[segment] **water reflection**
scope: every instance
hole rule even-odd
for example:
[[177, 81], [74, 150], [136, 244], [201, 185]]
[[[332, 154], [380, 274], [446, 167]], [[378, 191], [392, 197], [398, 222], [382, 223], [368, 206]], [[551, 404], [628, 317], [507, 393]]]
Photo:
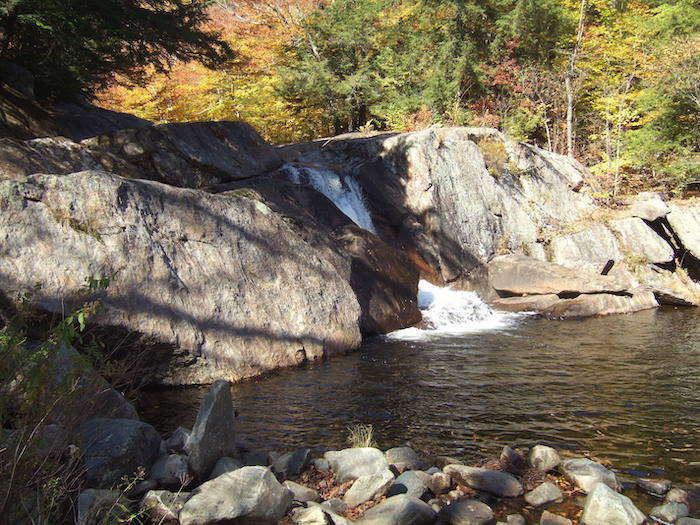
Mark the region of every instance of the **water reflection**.
[[[381, 447], [388, 447], [408, 442], [419, 448], [470, 459], [495, 453], [503, 444], [530, 445], [538, 441], [579, 451], [592, 451], [621, 468], [648, 473], [666, 472], [676, 479], [700, 479], [700, 376], [700, 312], [680, 309], [647, 311], [632, 315], [564, 322], [525, 318], [520, 324], [498, 331], [420, 341], [374, 341], [366, 345], [360, 352], [301, 370], [288, 370], [271, 377], [234, 386], [233, 394], [240, 417], [240, 434], [262, 448], [284, 450], [302, 446], [318, 448], [343, 446], [348, 425], [359, 422], [374, 424]], [[192, 425], [203, 389], [152, 391], [144, 399], [144, 418], [165, 432], [181, 425]]]

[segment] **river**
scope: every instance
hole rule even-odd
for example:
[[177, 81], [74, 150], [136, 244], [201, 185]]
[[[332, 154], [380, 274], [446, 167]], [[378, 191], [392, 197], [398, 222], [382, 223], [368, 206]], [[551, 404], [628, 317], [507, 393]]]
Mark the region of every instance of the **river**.
[[[298, 369], [284, 370], [272, 376], [234, 385], [232, 391], [238, 413], [238, 434], [259, 448], [282, 451], [303, 447], [320, 449], [344, 447], [348, 426], [358, 423], [373, 424], [378, 443], [383, 448], [409, 443], [422, 450], [474, 460], [497, 454], [503, 445], [528, 446], [540, 442], [579, 453], [590, 452], [602, 460], [610, 460], [617, 470], [634, 475], [662, 475], [678, 481], [700, 479], [700, 313], [694, 309], [657, 309], [634, 314], [560, 322], [529, 316], [497, 315], [454, 330], [409, 331], [368, 341], [358, 352]], [[191, 427], [205, 388], [155, 390], [145, 394], [141, 409], [144, 419], [166, 433], [179, 425]]]

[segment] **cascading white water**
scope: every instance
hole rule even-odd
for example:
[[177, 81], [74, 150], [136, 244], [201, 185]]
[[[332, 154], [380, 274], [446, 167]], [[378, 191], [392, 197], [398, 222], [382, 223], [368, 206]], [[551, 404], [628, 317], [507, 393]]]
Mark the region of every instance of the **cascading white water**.
[[476, 331], [500, 329], [511, 325], [521, 315], [494, 311], [473, 292], [467, 291], [454, 290], [449, 287], [439, 287], [421, 279], [419, 283], [418, 298], [418, 306], [422, 312], [424, 328], [409, 328], [389, 333], [388, 337], [395, 339], [418, 340], [425, 339], [433, 335], [453, 335]]
[[366, 206], [361, 187], [355, 179], [349, 176], [341, 178], [339, 174], [329, 169], [318, 167], [312, 167], [303, 165], [287, 164], [283, 168], [291, 182], [298, 184], [308, 184], [332, 201], [336, 206], [340, 210], [358, 226], [373, 233], [377, 233], [370, 214]]

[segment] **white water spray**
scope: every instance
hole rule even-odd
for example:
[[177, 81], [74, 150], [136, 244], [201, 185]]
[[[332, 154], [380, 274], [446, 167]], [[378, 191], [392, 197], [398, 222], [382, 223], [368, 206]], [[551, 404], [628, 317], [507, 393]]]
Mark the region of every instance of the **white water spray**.
[[456, 335], [473, 332], [502, 329], [512, 325], [520, 315], [510, 313], [494, 311], [473, 292], [467, 291], [454, 290], [449, 287], [439, 287], [421, 279], [419, 283], [418, 298], [418, 306], [422, 312], [424, 329], [409, 328], [389, 333], [388, 337], [395, 339], [414, 340], [420, 340], [428, 338], [434, 335]]
[[341, 179], [339, 174], [329, 169], [299, 165], [287, 164], [283, 168], [291, 182], [298, 184], [305, 184], [309, 185], [321, 193], [334, 203], [337, 208], [341, 211], [358, 226], [373, 233], [377, 233], [367, 208], [361, 188], [356, 180], [348, 175]]

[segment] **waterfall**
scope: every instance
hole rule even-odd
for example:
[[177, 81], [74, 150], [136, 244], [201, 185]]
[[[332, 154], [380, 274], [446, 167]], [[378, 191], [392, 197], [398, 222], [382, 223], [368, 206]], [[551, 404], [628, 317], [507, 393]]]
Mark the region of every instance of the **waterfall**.
[[373, 233], [377, 233], [366, 205], [361, 187], [353, 177], [349, 176], [341, 177], [338, 173], [326, 168], [291, 164], [287, 164], [283, 168], [291, 182], [298, 184], [304, 184], [309, 185], [332, 201], [338, 209], [342, 212], [358, 226]]
[[475, 292], [454, 290], [449, 287], [442, 287], [436, 286], [422, 279], [419, 283], [418, 296], [418, 306], [423, 316], [423, 328], [409, 328], [393, 332], [387, 336], [394, 339], [418, 340], [427, 338], [433, 335], [458, 335], [463, 333], [502, 329], [512, 325], [514, 321], [523, 315], [495, 311], [482, 301]]

